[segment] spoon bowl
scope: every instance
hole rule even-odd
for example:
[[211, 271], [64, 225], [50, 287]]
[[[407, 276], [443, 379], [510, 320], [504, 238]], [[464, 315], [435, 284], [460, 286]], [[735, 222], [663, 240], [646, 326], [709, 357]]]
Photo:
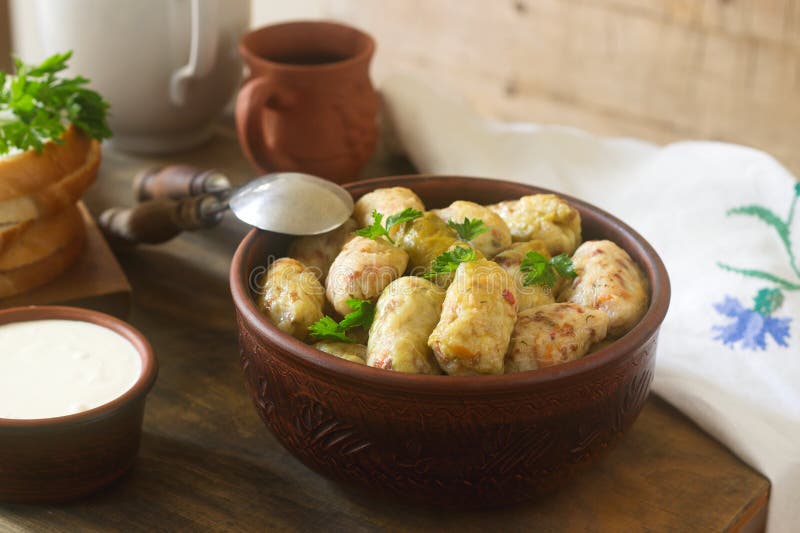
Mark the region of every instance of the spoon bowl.
[[232, 192], [228, 202], [231, 210], [237, 218], [250, 225], [264, 230], [291, 235], [315, 235], [330, 231], [340, 226], [351, 216], [354, 204], [352, 197], [347, 190], [332, 182], [312, 175], [293, 172], [269, 173], [249, 182]]

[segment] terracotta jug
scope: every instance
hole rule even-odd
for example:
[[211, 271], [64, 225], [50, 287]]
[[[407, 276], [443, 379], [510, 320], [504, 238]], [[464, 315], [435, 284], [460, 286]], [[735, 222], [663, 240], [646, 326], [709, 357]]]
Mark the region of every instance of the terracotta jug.
[[238, 96], [236, 106], [237, 132], [245, 155], [261, 172], [284, 171], [299, 171], [314, 174], [339, 182], [352, 181], [374, 151], [378, 136], [377, 117], [379, 104], [377, 95], [369, 79], [369, 64], [375, 48], [374, 40], [368, 35], [348, 26], [330, 22], [309, 21], [287, 23], [265, 27], [247, 34], [240, 42], [239, 51], [251, 71]]

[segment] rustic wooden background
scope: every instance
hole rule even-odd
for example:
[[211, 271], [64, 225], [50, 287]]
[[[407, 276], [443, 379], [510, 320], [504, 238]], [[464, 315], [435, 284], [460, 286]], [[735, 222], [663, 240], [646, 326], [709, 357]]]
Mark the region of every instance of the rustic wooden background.
[[373, 72], [378, 83], [391, 72], [410, 72], [442, 83], [463, 94], [484, 114], [506, 119], [568, 124], [605, 135], [635, 136], [661, 143], [688, 138], [714, 139], [751, 145], [768, 151], [800, 175], [800, 0], [304, 0], [289, 12], [273, 10], [274, 1], [255, 1], [252, 20], [255, 26], [281, 18], [322, 15], [357, 25], [376, 36], [379, 46]]
[[8, 0], [0, 0], [0, 70], [6, 71], [10, 68], [11, 64], [10, 56], [11, 50], [10, 19]]
[[[800, 176], [800, 0], [293, 0], [252, 0], [253, 27], [292, 18], [335, 18], [358, 26], [375, 35], [379, 45], [373, 72], [378, 84], [393, 72], [413, 73], [442, 84], [467, 97], [483, 114], [498, 118], [573, 125], [599, 134], [638, 137], [661, 143], [690, 138], [712, 139], [747, 144], [769, 151]], [[0, 0], [0, 67], [8, 55], [7, 0]], [[17, 26], [31, 24], [32, 6], [28, 0], [13, 2], [13, 20]], [[15, 47], [30, 46], [30, 30], [21, 44], [20, 34], [14, 36]]]

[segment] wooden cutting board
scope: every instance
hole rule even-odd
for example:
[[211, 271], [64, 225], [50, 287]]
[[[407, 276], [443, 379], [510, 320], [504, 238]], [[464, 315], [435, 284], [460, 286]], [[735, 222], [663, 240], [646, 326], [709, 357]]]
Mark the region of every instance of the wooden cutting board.
[[127, 318], [130, 310], [131, 287], [121, 267], [91, 215], [81, 202], [79, 206], [86, 226], [86, 248], [76, 263], [55, 280], [32, 291], [8, 298], [0, 299], [0, 309], [30, 305], [64, 305], [88, 308], [104, 312], [120, 318]]

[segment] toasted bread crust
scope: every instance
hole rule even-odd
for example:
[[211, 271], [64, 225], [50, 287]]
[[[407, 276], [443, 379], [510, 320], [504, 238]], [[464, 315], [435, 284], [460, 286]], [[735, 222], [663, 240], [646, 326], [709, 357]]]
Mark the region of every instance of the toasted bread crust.
[[74, 239], [52, 253], [36, 262], [8, 271], [0, 272], [0, 299], [12, 296], [28, 291], [45, 284], [57, 277], [75, 263], [84, 249], [85, 243], [85, 235], [82, 231]]
[[0, 201], [29, 195], [53, 184], [83, 165], [94, 141], [78, 128], [71, 126], [62, 135], [63, 143], [47, 142], [40, 153], [30, 150], [20, 154], [0, 159]]
[[[46, 181], [45, 186], [23, 195], [4, 199], [0, 192], [0, 224], [17, 223], [50, 216], [77, 202], [86, 190], [95, 180], [100, 163], [101, 155], [100, 144], [96, 141], [87, 139], [88, 143], [79, 163], [70, 170], [52, 179], [42, 180], [32, 177], [31, 182], [39, 182]], [[2, 189], [3, 178], [6, 174], [4, 164], [0, 161], [0, 189]], [[39, 166], [36, 160], [32, 160], [31, 167]]]
[[0, 255], [22, 235], [29, 229], [31, 225], [35, 224], [35, 221], [31, 220], [14, 224], [4, 224], [0, 225]]
[[83, 220], [79, 210], [76, 206], [71, 206], [65, 210], [53, 216], [35, 221], [24, 229], [0, 252], [0, 274], [37, 262], [49, 256], [69, 243], [85, 232]]

